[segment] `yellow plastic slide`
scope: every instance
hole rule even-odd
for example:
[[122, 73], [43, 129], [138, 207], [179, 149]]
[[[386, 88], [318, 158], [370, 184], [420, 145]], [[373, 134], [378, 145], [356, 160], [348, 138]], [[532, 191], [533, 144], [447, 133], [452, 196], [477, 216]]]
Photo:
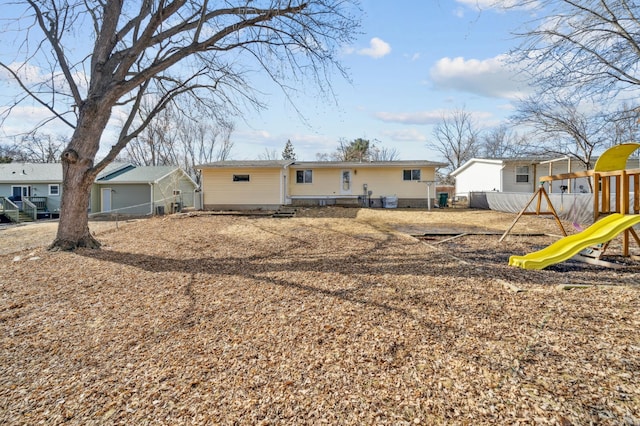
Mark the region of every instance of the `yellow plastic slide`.
[[526, 269], [542, 269], [550, 265], [564, 261], [574, 256], [584, 249], [592, 245], [603, 243], [609, 241], [626, 229], [636, 224], [640, 223], [640, 215], [624, 215], [618, 213], [610, 215], [595, 223], [583, 231], [563, 238], [543, 249], [523, 256], [511, 256], [509, 260], [509, 265], [520, 267]]

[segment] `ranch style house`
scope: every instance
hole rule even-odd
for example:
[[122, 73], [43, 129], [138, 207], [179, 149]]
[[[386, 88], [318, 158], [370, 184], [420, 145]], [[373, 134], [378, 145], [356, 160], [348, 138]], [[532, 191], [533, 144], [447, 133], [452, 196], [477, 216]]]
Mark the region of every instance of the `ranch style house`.
[[276, 209], [282, 206], [311, 206], [340, 205], [370, 207], [427, 207], [436, 200], [435, 188], [436, 170], [447, 165], [443, 163], [430, 161], [397, 161], [359, 162], [262, 160], [258, 161], [221, 161], [196, 166], [202, 172], [202, 204], [204, 209], [222, 210]]

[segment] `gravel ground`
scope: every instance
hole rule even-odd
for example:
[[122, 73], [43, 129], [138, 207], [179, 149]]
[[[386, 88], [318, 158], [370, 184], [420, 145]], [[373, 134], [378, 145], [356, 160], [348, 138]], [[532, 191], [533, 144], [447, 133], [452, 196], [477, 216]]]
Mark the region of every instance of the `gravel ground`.
[[[336, 424], [479, 424], [640, 425], [640, 268], [632, 262], [619, 269], [568, 262], [537, 272], [508, 267], [508, 256], [538, 249], [557, 239], [558, 230], [552, 220], [526, 216], [501, 244], [497, 241], [515, 215], [467, 210], [416, 211], [325, 208], [300, 210], [292, 219], [214, 214], [184, 214], [131, 222], [95, 232], [104, 248], [63, 253], [44, 250], [50, 240], [42, 235], [40, 247], [0, 255], [0, 422], [4, 424]], [[7, 230], [0, 231], [2, 248], [12, 243]], [[611, 245], [611, 261], [624, 261], [615, 255], [616, 243]]]

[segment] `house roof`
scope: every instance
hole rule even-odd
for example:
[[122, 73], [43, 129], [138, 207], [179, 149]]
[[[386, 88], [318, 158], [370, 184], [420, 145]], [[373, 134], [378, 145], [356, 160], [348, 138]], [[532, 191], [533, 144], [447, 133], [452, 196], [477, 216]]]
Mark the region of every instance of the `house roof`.
[[422, 160], [398, 161], [362, 162], [324, 161], [318, 161], [314, 162], [310, 161], [272, 160], [251, 160], [249, 161], [223, 161], [204, 164], [195, 167], [199, 169], [212, 168], [282, 168], [288, 166], [292, 168], [338, 168], [391, 167], [446, 167], [445, 163]]
[[121, 173], [136, 167], [130, 163], [112, 162], [107, 165], [98, 175], [95, 180], [99, 180], [104, 177], [115, 173]]
[[180, 170], [177, 166], [142, 166], [130, 169], [123, 173], [112, 173], [97, 179], [96, 183], [118, 183], [122, 184], [147, 183], [155, 183], [173, 172]]
[[224, 160], [226, 161], [221, 161], [203, 164], [195, 166], [196, 169], [213, 168], [281, 168], [293, 162], [289, 160]]
[[308, 162], [302, 161], [291, 164], [291, 168], [373, 168], [396, 167], [446, 167], [445, 163], [423, 160], [401, 160], [397, 161], [373, 161], [353, 162], [331, 161], [326, 161]]
[[[62, 182], [62, 163], [7, 163], [5, 164], [0, 164], [0, 182], [19, 182], [23, 183], [36, 182]], [[98, 176], [98, 178], [132, 166], [130, 163], [110, 163]]]
[[474, 164], [480, 163], [485, 164], [491, 164], [500, 166], [504, 164], [504, 160], [500, 159], [475, 158], [474, 158], [472, 158], [456, 169], [449, 174], [454, 177], [470, 167]]
[[[552, 159], [549, 157], [543, 157], [535, 156], [537, 157], [495, 158], [480, 158], [478, 157], [470, 159], [451, 173], [450, 175], [454, 177], [461, 173], [472, 165], [478, 163], [485, 164], [504, 165], [508, 163], [518, 163], [539, 164], [550, 161]], [[562, 157], [562, 159], [566, 159], [566, 157]]]
[[[4, 163], [0, 165], [0, 182], [5, 183], [62, 183], [62, 163]], [[136, 167], [129, 163], [111, 163], [100, 173], [96, 179], [96, 183], [112, 182], [117, 183], [155, 183], [164, 177], [181, 169], [175, 166], [150, 166]]]
[[20, 183], [31, 182], [62, 182], [62, 168], [60, 163], [4, 163], [0, 165], [0, 182]]

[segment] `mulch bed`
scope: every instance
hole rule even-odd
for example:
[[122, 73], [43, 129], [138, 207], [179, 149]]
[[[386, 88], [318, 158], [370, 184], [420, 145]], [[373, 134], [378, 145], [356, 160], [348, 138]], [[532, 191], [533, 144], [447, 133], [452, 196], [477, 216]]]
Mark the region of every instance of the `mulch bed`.
[[[452, 218], [450, 213], [382, 212], [379, 218], [369, 211], [341, 213], [337, 211], [301, 212], [293, 219], [221, 215], [181, 215], [138, 221], [98, 235], [104, 249], [51, 254], [42, 248], [0, 256], [0, 422], [7, 424], [394, 424], [589, 424], [640, 425], [640, 269], [632, 263], [620, 271], [590, 265], [565, 263], [535, 272], [507, 266], [508, 256], [536, 249], [554, 240], [551, 236], [511, 236], [499, 244], [495, 235], [469, 235], [458, 238], [420, 239], [396, 230], [400, 227], [438, 229], [438, 223], [454, 228], [455, 218], [464, 219], [467, 229], [504, 230], [514, 215], [486, 214], [484, 226], [475, 211]], [[553, 224], [533, 217], [513, 232], [551, 231]], [[558, 290], [560, 284], [589, 284], [586, 289]]]

